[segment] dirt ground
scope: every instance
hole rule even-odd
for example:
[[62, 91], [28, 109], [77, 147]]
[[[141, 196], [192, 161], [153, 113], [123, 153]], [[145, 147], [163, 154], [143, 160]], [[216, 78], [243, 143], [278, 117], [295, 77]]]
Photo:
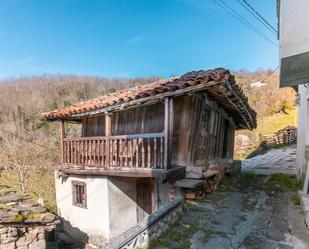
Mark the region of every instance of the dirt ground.
[[188, 211], [183, 217], [179, 217], [178, 222], [167, 231], [156, 241], [150, 247], [151, 249], [156, 248], [181, 249], [179, 248], [206, 249], [273, 249], [277, 248], [288, 249], [302, 249], [309, 248], [309, 233], [305, 225], [297, 194], [300, 185], [294, 176], [278, 173], [266, 175], [244, 172], [240, 177], [226, 177], [224, 181], [214, 193], [210, 193], [205, 199], [192, 204], [188, 204]]

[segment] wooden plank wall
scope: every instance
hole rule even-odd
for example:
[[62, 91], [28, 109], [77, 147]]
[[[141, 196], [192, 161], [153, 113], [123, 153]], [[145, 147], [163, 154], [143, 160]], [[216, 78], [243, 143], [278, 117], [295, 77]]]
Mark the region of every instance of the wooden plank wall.
[[202, 94], [198, 94], [194, 96], [185, 96], [175, 99], [174, 139], [173, 146], [172, 165], [191, 166], [203, 166], [207, 164], [207, 161], [225, 158], [232, 158], [233, 154], [234, 138], [234, 125], [227, 115], [222, 109], [218, 108], [217, 104], [209, 100]]
[[[145, 133], [158, 133], [163, 132], [164, 128], [164, 103], [158, 103], [158, 104], [146, 106], [140, 108], [132, 109], [127, 110], [111, 114], [112, 122], [112, 135], [144, 134]], [[101, 136], [105, 136], [105, 115], [85, 118], [82, 121], [82, 137]]]
[[102, 136], [105, 136], [105, 116], [95, 116], [93, 117], [87, 117], [82, 120], [82, 137]]
[[[231, 120], [227, 117], [226, 113], [219, 108], [215, 102], [211, 101], [203, 94], [197, 94], [195, 95], [186, 95], [174, 99], [174, 123], [172, 147], [171, 164], [179, 166], [199, 166], [206, 165], [208, 160], [212, 160], [224, 158], [232, 158], [233, 154], [234, 138], [234, 126]], [[164, 103], [157, 103], [157, 104], [146, 106], [139, 108], [126, 110], [111, 114], [112, 124], [112, 135], [142, 134], [147, 133], [158, 133], [164, 131]], [[82, 134], [87, 137], [96, 136], [105, 136], [105, 116], [98, 116], [96, 117], [88, 117], [83, 120], [83, 127]]]

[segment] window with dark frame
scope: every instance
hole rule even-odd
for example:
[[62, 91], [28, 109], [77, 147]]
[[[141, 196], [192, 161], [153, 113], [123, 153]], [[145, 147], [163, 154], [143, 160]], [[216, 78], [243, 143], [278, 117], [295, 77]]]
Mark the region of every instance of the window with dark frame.
[[86, 184], [82, 182], [72, 181], [73, 200], [73, 205], [76, 206], [83, 208], [87, 208], [87, 199], [86, 188]]

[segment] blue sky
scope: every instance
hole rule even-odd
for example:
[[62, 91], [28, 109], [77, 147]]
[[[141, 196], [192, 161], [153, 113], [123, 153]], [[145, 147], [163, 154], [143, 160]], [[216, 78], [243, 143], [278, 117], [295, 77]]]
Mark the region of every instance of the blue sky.
[[[217, 67], [225, 67], [232, 70], [247, 69], [252, 71], [261, 68], [275, 68], [278, 64], [278, 48], [257, 35], [210, 0], [154, 0], [150, 1], [134, 0], [107, 0], [43, 0], [2, 0], [0, 4], [0, 78], [16, 77], [25, 75], [56, 74], [69, 74], [90, 75], [112, 77], [129, 77], [157, 75], [166, 77], [175, 75], [179, 75], [191, 70], [207, 69]], [[276, 17], [275, 0], [266, 1], [248, 0], [272, 25], [276, 26]], [[277, 43], [276, 37], [251, 16], [236, 0], [224, 0], [231, 6], [237, 10], [240, 14], [257, 27], [267, 36]]]

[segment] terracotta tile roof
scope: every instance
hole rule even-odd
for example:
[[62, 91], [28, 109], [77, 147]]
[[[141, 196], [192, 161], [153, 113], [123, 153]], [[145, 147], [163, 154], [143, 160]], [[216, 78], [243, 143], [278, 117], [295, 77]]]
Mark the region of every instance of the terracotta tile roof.
[[[223, 68], [216, 68], [218, 69], [204, 71], [204, 70], [188, 72], [180, 77], [176, 77], [165, 80], [161, 80], [148, 84], [137, 86], [133, 88], [104, 95], [97, 98], [75, 104], [69, 107], [54, 110], [43, 114], [44, 117], [49, 120], [56, 120], [72, 118], [74, 116], [108, 108], [117, 105], [129, 103], [132, 101], [153, 96], [159, 98], [162, 93], [171, 93], [171, 95], [178, 90], [196, 86], [202, 84], [206, 86], [212, 82], [222, 83], [229, 82], [229, 84], [232, 88], [232, 93], [231, 100], [235, 102], [235, 106], [239, 107], [238, 113], [243, 109], [247, 109], [242, 120], [246, 127], [253, 128], [257, 125], [255, 119], [256, 114], [252, 108], [248, 104], [247, 98], [246, 98], [241, 90], [236, 84], [234, 78], [229, 71]], [[223, 92], [227, 90], [224, 86], [225, 90], [216, 87], [215, 92]], [[248, 126], [246, 119], [252, 124]], [[224, 96], [228, 98], [230, 97]]]

